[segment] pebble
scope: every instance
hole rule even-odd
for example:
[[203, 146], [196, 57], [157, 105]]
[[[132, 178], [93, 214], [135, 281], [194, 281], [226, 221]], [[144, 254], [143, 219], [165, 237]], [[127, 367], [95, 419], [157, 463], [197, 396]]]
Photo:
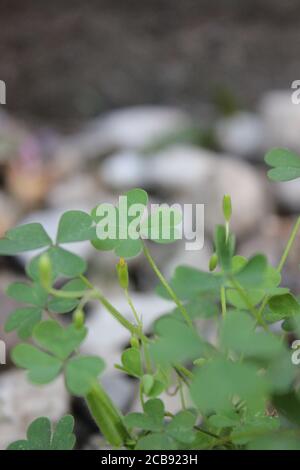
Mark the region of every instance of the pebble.
[[43, 416], [47, 417], [52, 421], [57, 421], [65, 414], [69, 412], [69, 396], [65, 388], [64, 382], [62, 377], [57, 379], [49, 385], [38, 387], [28, 382], [25, 371], [20, 370], [10, 370], [0, 375], [0, 449], [3, 450], [12, 442], [19, 439], [23, 439], [26, 435], [26, 431], [29, 424], [35, 419]]

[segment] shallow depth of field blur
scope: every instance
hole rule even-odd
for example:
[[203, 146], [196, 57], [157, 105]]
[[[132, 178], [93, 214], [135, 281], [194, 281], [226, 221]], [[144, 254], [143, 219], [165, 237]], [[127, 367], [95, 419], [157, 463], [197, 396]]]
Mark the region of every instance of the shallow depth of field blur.
[[[185, 263], [206, 270], [212, 247], [212, 230], [221, 219], [221, 201], [224, 193], [231, 194], [233, 205], [232, 229], [236, 232], [240, 254], [250, 255], [256, 251], [265, 251], [271, 263], [276, 264], [289, 233], [294, 216], [300, 212], [300, 181], [272, 184], [268, 182], [263, 157], [267, 149], [281, 145], [300, 152], [300, 105], [291, 104], [291, 83], [300, 77], [298, 42], [300, 38], [300, 3], [296, 0], [225, 0], [92, 0], [88, 2], [55, 0], [48, 2], [3, 0], [0, 10], [0, 80], [4, 80], [7, 88], [6, 105], [0, 105], [0, 235], [17, 224], [38, 220], [54, 236], [60, 214], [68, 209], [82, 209], [88, 211], [101, 201], [114, 202], [119, 194], [133, 187], [141, 187], [148, 190], [152, 202], [205, 203], [205, 246], [200, 252], [186, 252], [182, 243], [152, 246], [153, 255], [165, 275], [169, 276], [176, 265]], [[25, 279], [24, 269], [29, 254], [0, 259], [0, 338], [7, 343], [7, 366], [0, 365], [0, 449], [23, 436], [29, 422], [41, 415], [56, 420], [70, 410], [75, 416], [79, 447], [89, 449], [98, 446], [100, 438], [81, 399], [70, 399], [61, 380], [40, 389], [28, 384], [23, 371], [15, 369], [9, 359], [9, 351], [17, 341], [16, 335], [3, 333], [3, 323], [15, 305], [4, 293], [10, 281]], [[107, 363], [104, 384], [114, 400], [125, 411], [138, 409], [137, 385], [113, 368], [120, 353], [128, 345], [128, 336], [98, 304], [90, 304], [87, 310], [87, 322], [90, 332], [82, 348], [85, 353], [101, 355]], [[170, 308], [170, 303], [155, 295], [156, 280], [141, 256], [129, 262], [132, 296], [148, 333], [155, 318]], [[129, 308], [116, 281], [115, 265], [118, 259], [111, 252], [97, 254], [87, 242], [71, 247], [89, 262], [89, 276], [124, 314], [129, 314]], [[300, 244], [298, 240], [283, 273], [283, 283], [300, 293]], [[208, 320], [200, 326], [205, 335], [214, 335], [214, 329]], [[176, 411], [177, 401], [171, 395], [167, 397], [169, 411]], [[64, 315], [66, 323], [72, 317]]]

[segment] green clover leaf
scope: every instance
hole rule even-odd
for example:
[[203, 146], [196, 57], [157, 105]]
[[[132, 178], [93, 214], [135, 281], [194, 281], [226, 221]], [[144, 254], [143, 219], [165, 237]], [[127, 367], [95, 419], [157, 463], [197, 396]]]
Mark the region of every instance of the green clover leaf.
[[136, 412], [128, 414], [124, 419], [125, 425], [130, 429], [134, 428], [138, 428], [149, 431], [162, 431], [164, 427], [163, 418], [164, 420], [164, 403], [159, 399], [155, 398], [147, 401], [144, 406], [144, 413], [140, 413]]
[[51, 424], [49, 419], [45, 417], [38, 418], [31, 423], [27, 431], [27, 440], [20, 440], [14, 442], [8, 446], [8, 450], [72, 450], [75, 444], [76, 439], [73, 433], [74, 423], [74, 418], [70, 415], [66, 415], [57, 423], [52, 435], [51, 434]]
[[300, 304], [296, 298], [290, 293], [286, 293], [282, 295], [277, 295], [270, 298], [268, 303], [269, 309], [270, 307], [271, 313], [266, 313], [266, 319], [271, 318], [272, 322], [278, 321], [300, 315]]
[[52, 320], [48, 320], [38, 324], [33, 331], [33, 336], [35, 340], [40, 346], [48, 351], [61, 360], [65, 360], [79, 346], [86, 336], [88, 330], [84, 327], [79, 329], [73, 324], [64, 329], [58, 322]]
[[57, 243], [65, 243], [78, 242], [95, 239], [96, 233], [92, 217], [88, 214], [82, 211], [75, 210], [71, 210], [66, 212], [61, 216], [58, 227], [57, 235], [56, 239]]
[[48, 294], [38, 283], [34, 283], [31, 285], [21, 282], [17, 282], [10, 284], [5, 293], [11, 298], [18, 301], [18, 302], [36, 306], [39, 307], [44, 307]]
[[142, 362], [140, 353], [139, 349], [133, 348], [134, 347], [126, 349], [121, 355], [122, 366], [118, 366], [116, 367], [125, 372], [129, 375], [136, 377], [141, 377], [143, 374]]
[[[97, 231], [102, 230], [106, 237], [99, 237], [92, 241], [92, 245], [99, 250], [114, 250], [118, 257], [130, 258], [136, 256], [142, 251], [143, 245], [141, 239], [146, 238], [158, 243], [169, 243], [181, 238], [178, 227], [181, 222], [181, 212], [173, 208], [163, 205], [143, 220], [143, 216], [148, 202], [148, 195], [144, 190], [138, 189], [134, 189], [124, 194], [127, 199], [126, 208], [121, 200], [115, 209], [109, 204], [102, 204], [93, 209], [91, 215], [97, 226]], [[124, 212], [125, 220], [121, 220], [121, 216]]]
[[166, 429], [166, 433], [176, 440], [185, 444], [190, 444], [194, 441], [195, 437], [194, 427], [196, 419], [195, 415], [189, 411], [182, 411], [175, 415], [171, 422], [167, 425]]
[[[79, 299], [65, 299], [57, 297], [52, 297], [48, 302], [47, 307], [51, 312], [56, 313], [67, 313], [73, 310], [79, 304]], [[75, 278], [67, 282], [61, 289], [64, 292], [84, 292], [87, 288], [86, 284], [79, 278]]]
[[152, 375], [148, 374], [144, 374], [141, 381], [142, 388], [145, 394], [150, 398], [155, 398], [161, 394], [164, 390], [165, 388], [165, 384], [161, 381], [157, 379]]
[[195, 371], [195, 376], [192, 382], [190, 391], [193, 400], [202, 413], [209, 413], [213, 412], [220, 413], [231, 411], [233, 406], [232, 401], [233, 397], [238, 396], [241, 400], [245, 400], [249, 409], [260, 409], [264, 405], [267, 394], [268, 388], [266, 380], [258, 374], [256, 367], [250, 364], [234, 362], [221, 358], [215, 358], [203, 365]]
[[17, 330], [19, 337], [24, 340], [29, 338], [32, 334], [34, 328], [40, 321], [42, 317], [42, 309], [38, 307], [25, 307], [15, 309], [9, 316], [5, 324], [5, 332], [11, 332]]
[[[198, 270], [198, 269], [187, 266], [178, 266], [175, 270], [174, 274], [170, 282], [172, 288], [178, 297], [182, 300], [191, 300], [203, 293], [210, 292], [218, 294], [221, 286], [224, 281], [222, 277], [218, 275]], [[166, 290], [163, 286], [158, 286], [156, 292], [162, 297], [169, 299], [170, 297]]]
[[140, 234], [145, 237], [157, 243], [165, 244], [166, 243], [170, 243], [177, 240], [181, 238], [181, 235], [178, 227], [182, 220], [181, 212], [179, 210], [173, 209], [165, 205], [161, 205], [155, 212], [149, 215], [145, 221], [143, 221], [140, 227]]
[[[256, 305], [263, 299], [265, 295], [278, 295], [287, 291], [277, 287], [281, 280], [281, 276], [279, 272], [270, 265], [267, 264], [266, 258], [262, 255], [256, 255], [248, 260], [242, 257], [234, 257], [232, 260], [232, 270], [234, 279], [246, 293], [248, 298], [252, 305]], [[226, 295], [227, 301], [238, 309], [247, 309], [248, 307], [244, 299], [241, 295], [239, 291], [232, 287], [231, 280], [227, 284]]]
[[165, 365], [183, 362], [194, 359], [207, 352], [208, 346], [199, 336], [196, 331], [185, 324], [182, 320], [177, 318], [170, 314], [162, 317], [155, 322], [155, 332], [158, 337], [150, 346], [149, 349], [151, 355], [155, 363]]
[[273, 168], [268, 171], [268, 176], [271, 180], [276, 181], [288, 181], [293, 180], [300, 177], [300, 157], [293, 152], [286, 149], [280, 148], [274, 148], [267, 153], [265, 157], [265, 162]]
[[28, 265], [26, 269], [29, 276], [34, 280], [39, 281], [39, 261], [41, 257], [44, 253], [47, 253], [50, 259], [52, 268], [52, 272], [53, 280], [59, 276], [72, 277], [76, 277], [85, 272], [87, 267], [85, 261], [80, 257], [60, 247], [52, 247], [33, 258]]
[[[114, 250], [118, 257], [130, 258], [138, 255], [142, 249], [142, 244], [140, 238], [132, 238], [129, 233], [129, 229], [134, 222], [134, 227], [137, 229], [142, 219], [142, 216], [148, 202], [148, 195], [144, 190], [138, 189], [132, 189], [123, 195], [127, 198], [126, 203], [127, 207], [123, 208], [119, 206], [113, 210], [112, 215], [116, 219], [113, 221], [110, 217], [109, 224], [115, 229], [113, 234], [105, 239], [99, 238], [92, 241], [92, 245], [99, 250]], [[103, 204], [93, 209], [91, 215], [96, 224], [103, 223], [102, 229], [105, 234], [105, 225], [103, 222], [105, 216], [99, 217], [99, 210], [103, 209], [103, 214], [108, 212], [111, 207], [111, 205]], [[126, 219], [123, 224], [119, 219], [118, 215], [124, 210], [126, 215]], [[133, 205], [137, 205], [137, 213], [132, 213]]]
[[63, 365], [62, 361], [42, 351], [31, 345], [21, 343], [14, 348], [11, 355], [13, 362], [20, 367], [28, 370], [28, 379], [35, 384], [46, 384], [55, 379], [60, 372]]
[[144, 413], [131, 413], [125, 417], [125, 424], [130, 429], [138, 428], [146, 431], [150, 431], [150, 434], [140, 437], [137, 443], [136, 450], [176, 449], [185, 448], [195, 440], [195, 432], [194, 427], [196, 418], [194, 414], [189, 411], [182, 411], [175, 415], [169, 423], [164, 423], [164, 406], [162, 401], [158, 399], [151, 399], [146, 402], [144, 408]]
[[6, 232], [5, 238], [0, 240], [0, 255], [14, 255], [21, 252], [33, 250], [47, 246], [51, 245], [52, 241], [40, 223], [31, 223], [17, 227]]
[[10, 285], [7, 290], [7, 295], [17, 301], [28, 304], [26, 307], [18, 308], [11, 312], [5, 324], [5, 331], [9, 332], [17, 330], [18, 334], [21, 339], [28, 339], [32, 334], [33, 329], [37, 323], [38, 324], [42, 317], [42, 311], [46, 304], [47, 297], [47, 293], [39, 284], [35, 283], [31, 285], [20, 282], [17, 282]]
[[86, 396], [89, 392], [95, 383], [99, 374], [103, 371], [105, 367], [105, 363], [101, 358], [93, 356], [80, 356], [70, 359], [67, 364], [65, 373], [66, 382], [68, 389], [71, 393], [77, 396]]
[[256, 358], [262, 360], [270, 360], [275, 359], [277, 360], [280, 355], [283, 354], [285, 349], [279, 338], [266, 332], [255, 332], [255, 320], [243, 311], [235, 311], [233, 312], [228, 312], [228, 314], [224, 320], [221, 328], [220, 337], [221, 343], [225, 350], [230, 350], [242, 355], [245, 358]]

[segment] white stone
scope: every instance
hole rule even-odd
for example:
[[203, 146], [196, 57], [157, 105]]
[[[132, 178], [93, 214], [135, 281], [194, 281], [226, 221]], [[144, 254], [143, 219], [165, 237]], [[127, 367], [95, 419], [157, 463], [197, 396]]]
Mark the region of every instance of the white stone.
[[167, 134], [175, 132], [184, 128], [190, 124], [190, 120], [186, 113], [175, 108], [154, 105], [152, 106], [138, 106], [114, 111], [109, 113], [94, 123], [94, 129], [98, 130], [107, 136], [107, 140], [114, 146], [122, 148], [140, 148], [150, 143], [154, 140]]
[[148, 161], [147, 157], [143, 156], [138, 153], [131, 150], [125, 150], [114, 154], [104, 160], [99, 169], [99, 177], [105, 184], [107, 186], [116, 190], [125, 190], [130, 188], [143, 186], [147, 183], [148, 175]]
[[76, 174], [64, 179], [53, 186], [50, 190], [47, 196], [47, 201], [50, 206], [54, 208], [64, 207], [68, 206], [73, 207], [81, 207], [83, 204], [90, 208], [90, 209], [102, 201], [102, 191], [100, 190], [96, 180], [93, 176], [86, 173], [79, 173], [81, 174]]
[[272, 183], [273, 187], [274, 195], [280, 206], [288, 211], [293, 212], [298, 212], [300, 209], [300, 179], [284, 182], [280, 182]]
[[231, 220], [231, 226], [234, 233], [240, 237], [247, 236], [249, 232], [257, 230], [269, 209], [270, 205], [266, 183], [258, 172], [250, 165], [244, 162], [231, 158], [221, 157], [212, 177], [210, 178], [206, 187], [200, 187], [199, 196], [199, 200], [205, 203], [205, 224], [206, 230], [212, 233], [217, 223], [224, 223], [222, 211], [222, 202], [224, 194], [231, 195], [233, 212]]
[[123, 149], [140, 149], [150, 144], [157, 139], [174, 132], [179, 131], [190, 125], [190, 119], [184, 112], [171, 107], [157, 106], [137, 106], [113, 111], [103, 115], [91, 121], [88, 125], [75, 135], [66, 137], [61, 139], [57, 146], [55, 157], [58, 163], [61, 167], [61, 171], [68, 171], [73, 163], [78, 168], [83, 165], [86, 159], [92, 159], [102, 157], [113, 150]]
[[212, 254], [212, 248], [210, 242], [205, 239], [203, 248], [200, 250], [191, 251], [187, 251], [183, 242], [178, 250], [174, 254], [173, 258], [170, 259], [162, 269], [164, 275], [169, 279], [173, 275], [175, 270], [177, 266], [182, 265], [186, 265], [198, 269], [208, 271], [209, 261]]
[[0, 378], [0, 449], [4, 449], [13, 441], [25, 438], [28, 425], [35, 419], [43, 416], [47, 417], [52, 421], [57, 421], [65, 414], [69, 412], [69, 396], [66, 390], [62, 377], [57, 379], [49, 385], [41, 386], [35, 386], [29, 383], [26, 377], [26, 373], [21, 370], [13, 370], [1, 373]]
[[149, 171], [148, 178], [149, 182], [166, 190], [180, 191], [181, 189], [188, 190], [190, 186], [195, 187], [200, 186], [202, 182], [209, 178], [216, 163], [217, 154], [206, 150], [187, 145], [174, 145], [156, 154], [149, 165]]
[[277, 146], [288, 147], [296, 151], [300, 151], [300, 104], [293, 104], [292, 99], [292, 90], [274, 90], [265, 94], [260, 105], [261, 115], [264, 122], [266, 133], [266, 144], [267, 148]]
[[239, 112], [231, 117], [223, 118], [216, 123], [216, 133], [218, 141], [225, 152], [235, 155], [245, 157], [255, 157], [262, 149], [265, 136], [264, 126], [261, 118], [256, 115], [257, 114], [246, 112]]
[[224, 154], [219, 154], [190, 146], [177, 145], [167, 149], [153, 157], [148, 177], [152, 184], [165, 191], [169, 191], [172, 196], [172, 203], [196, 203], [205, 205], [205, 231], [211, 234], [217, 223], [223, 223], [222, 206], [222, 201], [224, 194], [231, 194], [233, 205], [232, 227], [238, 236], [247, 235], [248, 231], [254, 230], [261, 221], [269, 206], [268, 192], [265, 183], [257, 170], [248, 163]]

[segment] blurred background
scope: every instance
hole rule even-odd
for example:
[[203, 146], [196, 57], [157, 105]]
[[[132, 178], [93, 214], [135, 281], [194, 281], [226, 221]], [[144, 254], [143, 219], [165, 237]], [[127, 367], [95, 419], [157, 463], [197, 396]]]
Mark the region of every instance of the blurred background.
[[[233, 228], [236, 232], [240, 253], [249, 255], [256, 251], [266, 251], [270, 262], [276, 265], [296, 214], [300, 211], [300, 182], [268, 184], [263, 158], [266, 150], [277, 145], [300, 151], [300, 105], [291, 104], [291, 83], [299, 78], [300, 3], [296, 0], [225, 0], [127, 0], [53, 1], [49, 2], [2, 0], [0, 8], [0, 79], [6, 83], [6, 105], [0, 105], [0, 235], [17, 224], [38, 220], [54, 236], [61, 212], [74, 208], [88, 211], [99, 202], [114, 202], [119, 194], [133, 187], [142, 187], [148, 191], [153, 202], [205, 203], [205, 246], [200, 252], [186, 252], [183, 245], [152, 246], [153, 255], [166, 276], [170, 276], [176, 265], [185, 263], [206, 270], [212, 247], [213, 226], [222, 220], [220, 208], [223, 194], [230, 193], [233, 201]], [[56, 420], [69, 410], [75, 415], [80, 448], [93, 448], [102, 445], [83, 403], [68, 396], [61, 380], [41, 389], [26, 383], [23, 371], [14, 369], [8, 358], [8, 366], [0, 366], [0, 448], [23, 436], [29, 422], [41, 414]], [[90, 331], [82, 351], [103, 356], [108, 366], [103, 380], [106, 387], [123, 411], [138, 409], [137, 386], [114, 369], [113, 365], [128, 342], [127, 334], [97, 305], [89, 305], [87, 321]], [[156, 281], [140, 256], [130, 262], [133, 297], [137, 310], [141, 312], [148, 333], [155, 318], [173, 307], [152, 293]], [[95, 254], [88, 244], [82, 243], [71, 248], [89, 262], [89, 277], [101, 286], [113, 304], [129, 317], [130, 311], [116, 282], [115, 267], [116, 259], [112, 253]], [[3, 325], [8, 315], [17, 305], [5, 295], [6, 286], [13, 280], [23, 280], [28, 254], [0, 260], [0, 338], [7, 342], [7, 354], [17, 341], [16, 335], [3, 333]], [[299, 240], [283, 274], [283, 283], [299, 293]], [[209, 321], [202, 321], [201, 331], [210, 338], [214, 334]], [[170, 395], [168, 399], [170, 411], [176, 410], [176, 400]]]

